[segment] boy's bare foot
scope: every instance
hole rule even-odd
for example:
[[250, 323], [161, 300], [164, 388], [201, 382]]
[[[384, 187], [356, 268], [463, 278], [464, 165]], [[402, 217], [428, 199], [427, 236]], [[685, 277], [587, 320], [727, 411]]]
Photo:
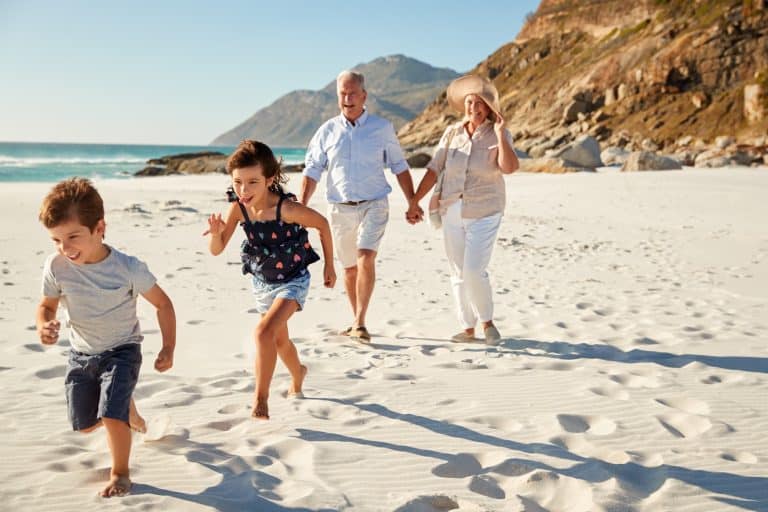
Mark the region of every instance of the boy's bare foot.
[[267, 420], [269, 419], [267, 399], [266, 397], [263, 398], [259, 397], [256, 401], [251, 414], [253, 418], [263, 420]]
[[124, 496], [129, 493], [132, 484], [128, 475], [111, 475], [108, 485], [101, 491], [100, 496], [105, 497], [117, 497]]
[[139, 414], [133, 399], [132, 398], [130, 402], [129, 415], [129, 425], [132, 430], [142, 433], [146, 433], [147, 431], [146, 423], [142, 416]]
[[303, 398], [302, 388], [304, 380], [308, 371], [307, 367], [304, 365], [300, 365], [300, 379], [297, 381], [293, 381], [287, 393], [287, 398]]

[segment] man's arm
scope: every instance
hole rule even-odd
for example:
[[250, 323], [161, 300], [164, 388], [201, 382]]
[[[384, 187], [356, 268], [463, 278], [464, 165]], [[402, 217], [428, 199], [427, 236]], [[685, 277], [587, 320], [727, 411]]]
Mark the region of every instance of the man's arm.
[[301, 190], [299, 198], [299, 201], [302, 205], [307, 206], [309, 201], [315, 190], [317, 185], [317, 181], [310, 177], [305, 175], [302, 179]]
[[414, 187], [412, 178], [409, 168], [396, 175], [399, 185], [408, 203], [408, 209], [406, 213], [406, 219], [409, 223], [414, 224], [422, 220], [423, 220], [423, 211], [419, 205], [415, 198]]

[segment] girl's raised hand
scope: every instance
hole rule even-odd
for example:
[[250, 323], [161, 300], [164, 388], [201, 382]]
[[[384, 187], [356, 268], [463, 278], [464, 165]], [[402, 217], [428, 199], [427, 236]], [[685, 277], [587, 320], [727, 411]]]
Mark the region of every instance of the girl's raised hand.
[[215, 235], [213, 236], [219, 235], [223, 232], [225, 225], [224, 221], [221, 214], [211, 214], [208, 219], [208, 229], [203, 233], [203, 237], [209, 234]]

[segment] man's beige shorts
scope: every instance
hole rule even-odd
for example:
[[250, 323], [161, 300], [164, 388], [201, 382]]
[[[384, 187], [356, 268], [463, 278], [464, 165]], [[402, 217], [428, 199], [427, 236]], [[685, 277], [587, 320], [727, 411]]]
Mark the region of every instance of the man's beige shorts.
[[365, 249], [377, 251], [384, 234], [389, 215], [388, 199], [386, 197], [381, 199], [369, 201], [356, 205], [333, 204], [329, 205], [328, 214], [332, 232], [335, 250], [344, 269], [356, 266], [358, 249]]

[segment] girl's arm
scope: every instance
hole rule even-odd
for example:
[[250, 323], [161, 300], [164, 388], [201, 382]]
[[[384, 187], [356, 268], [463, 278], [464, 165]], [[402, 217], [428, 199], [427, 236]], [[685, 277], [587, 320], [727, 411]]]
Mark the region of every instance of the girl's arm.
[[324, 265], [324, 285], [330, 288], [334, 286], [336, 281], [336, 276], [333, 264], [333, 245], [331, 232], [329, 223], [323, 215], [312, 209], [297, 202], [289, 201], [284, 201], [282, 205], [282, 217], [287, 222], [296, 223], [309, 228], [314, 228], [318, 230], [323, 253]]
[[158, 323], [160, 328], [162, 339], [162, 348], [158, 354], [155, 361], [154, 366], [157, 371], [163, 372], [171, 368], [173, 364], [173, 358], [176, 342], [176, 320], [174, 308], [172, 302], [162, 289], [156, 284], [141, 295], [156, 308]]
[[221, 214], [212, 214], [208, 219], [208, 229], [203, 234], [204, 236], [210, 234], [209, 249], [212, 255], [217, 255], [221, 253], [228, 243], [239, 221], [242, 221], [242, 214], [237, 202], [230, 203], [226, 221], [223, 220]]
[[38, 336], [43, 344], [50, 345], [55, 344], [58, 339], [60, 326], [60, 322], [56, 320], [56, 314], [59, 302], [59, 298], [47, 297], [43, 296], [36, 310], [36, 323]]

